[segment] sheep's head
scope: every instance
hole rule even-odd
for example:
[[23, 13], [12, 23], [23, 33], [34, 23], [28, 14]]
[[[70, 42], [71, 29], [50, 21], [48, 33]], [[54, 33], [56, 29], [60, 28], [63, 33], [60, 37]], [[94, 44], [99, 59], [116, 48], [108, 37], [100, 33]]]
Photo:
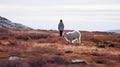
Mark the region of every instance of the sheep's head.
[[65, 32], [64, 31], [63, 35], [66, 40], [69, 41], [68, 38], [69, 40], [68, 36], [69, 35]]
[[66, 37], [67, 35], [66, 31], [65, 33], [64, 31], [63, 36]]

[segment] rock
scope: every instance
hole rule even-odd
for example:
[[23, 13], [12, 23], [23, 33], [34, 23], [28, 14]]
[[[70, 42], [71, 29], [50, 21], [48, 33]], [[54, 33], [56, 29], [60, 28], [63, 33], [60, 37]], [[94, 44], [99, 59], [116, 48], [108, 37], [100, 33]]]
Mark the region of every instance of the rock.
[[72, 53], [74, 52], [70, 50], [66, 50], [65, 53]]
[[11, 56], [7, 59], [9, 60], [13, 60], [24, 59], [22, 57], [16, 56]]
[[108, 41], [104, 41], [104, 42], [99, 43], [98, 47], [100, 48], [111, 47], [115, 47], [115, 45]]
[[115, 45], [114, 44], [110, 44], [109, 47], [115, 47]]
[[103, 44], [110, 44], [112, 43], [108, 41], [104, 41]]
[[27, 40], [31, 40], [33, 39], [29, 36], [26, 36], [25, 35], [24, 40], [29, 41]]
[[63, 58], [59, 57], [53, 57], [53, 59], [52, 63], [63, 64], [68, 64], [68, 61]]
[[95, 62], [99, 64], [104, 64], [105, 62], [105, 60], [99, 60]]
[[99, 43], [98, 48], [105, 48], [105, 45], [104, 44], [100, 44]]
[[73, 64], [78, 64], [82, 63], [83, 64], [87, 64], [87, 62], [85, 60], [75, 59], [70, 62]]
[[33, 39], [29, 36], [27, 36], [28, 41], [29, 40], [31, 40]]

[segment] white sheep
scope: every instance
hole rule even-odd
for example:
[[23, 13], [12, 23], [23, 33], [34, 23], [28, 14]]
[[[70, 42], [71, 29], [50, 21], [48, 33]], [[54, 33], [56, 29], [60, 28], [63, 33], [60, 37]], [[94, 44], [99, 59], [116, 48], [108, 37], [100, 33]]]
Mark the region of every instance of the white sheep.
[[78, 43], [79, 46], [81, 41], [80, 38], [81, 40], [81, 35], [79, 31], [74, 31], [70, 32], [66, 32], [68, 33], [64, 32], [64, 37], [68, 42], [73, 43], [73, 41], [77, 39]]

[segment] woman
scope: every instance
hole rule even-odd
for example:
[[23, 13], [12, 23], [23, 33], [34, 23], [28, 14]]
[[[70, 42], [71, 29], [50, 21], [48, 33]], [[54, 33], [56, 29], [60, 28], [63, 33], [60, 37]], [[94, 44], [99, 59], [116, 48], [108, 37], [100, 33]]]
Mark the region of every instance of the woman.
[[62, 19], [60, 19], [60, 21], [58, 25], [58, 28], [59, 32], [61, 38], [64, 30], [64, 25]]

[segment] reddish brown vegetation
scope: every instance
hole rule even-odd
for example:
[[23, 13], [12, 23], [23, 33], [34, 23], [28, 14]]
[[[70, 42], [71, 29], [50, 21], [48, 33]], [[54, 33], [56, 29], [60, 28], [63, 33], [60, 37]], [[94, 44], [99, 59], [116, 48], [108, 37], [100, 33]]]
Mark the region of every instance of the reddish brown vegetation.
[[[6, 29], [0, 28], [0, 67], [93, 67], [119, 67], [120, 65], [120, 52], [119, 54], [120, 48], [120, 34], [116, 33], [98, 32], [93, 32], [81, 31], [82, 35], [82, 46], [76, 46], [76, 44], [75, 43], [71, 45], [62, 37], [59, 37], [59, 35], [57, 31], [53, 30], [30, 30], [12, 29]], [[72, 64], [71, 61], [73, 59], [82, 59], [86, 60], [88, 64]], [[22, 59], [12, 60], [8, 60], [9, 57], [14, 55], [14, 56], [18, 56], [24, 58]], [[65, 53], [67, 50], [72, 52], [70, 53]], [[67, 30], [65, 31], [69, 31], [71, 30]]]

